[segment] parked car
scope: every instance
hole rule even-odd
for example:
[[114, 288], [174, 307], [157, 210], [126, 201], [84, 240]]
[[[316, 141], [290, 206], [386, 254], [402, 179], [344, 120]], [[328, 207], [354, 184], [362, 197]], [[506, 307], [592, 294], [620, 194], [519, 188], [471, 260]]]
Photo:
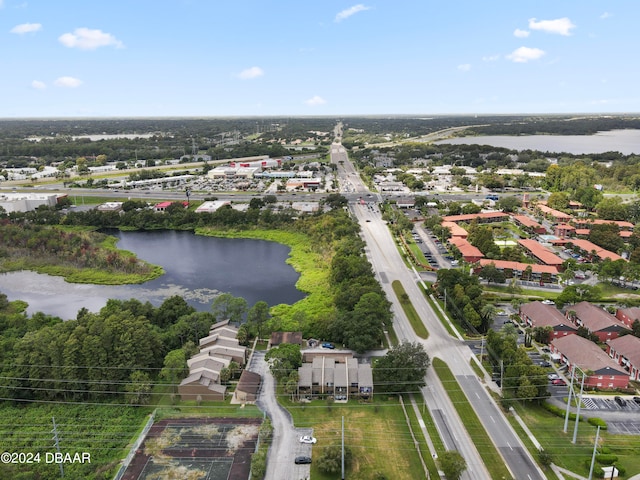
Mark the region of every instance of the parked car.
[[316, 438], [309, 435], [305, 435], [300, 437], [300, 443], [309, 444], [314, 444], [318, 441], [317, 440]]
[[627, 406], [626, 405], [626, 400], [621, 397], [617, 396], [615, 397], [614, 398], [615, 402], [621, 407]]
[[552, 381], [559, 379], [560, 379], [559, 375], [554, 373], [551, 373], [547, 375], [547, 378]]
[[312, 461], [311, 457], [305, 456], [298, 456], [300, 457], [296, 457], [294, 461], [296, 465], [297, 464], [310, 464], [313, 462]]
[[547, 300], [544, 300], [540, 303], [547, 305], [555, 305], [555, 302], [551, 300], [545, 299]]
[[551, 351], [549, 347], [544, 347], [540, 350], [542, 350], [542, 352], [549, 353], [551, 353]]
[[321, 344], [322, 348], [331, 349], [335, 349], [335, 346], [331, 343], [326, 342]]
[[550, 362], [546, 361], [540, 361], [539, 364], [539, 366], [546, 368], [548, 368], [552, 366]]
[[552, 380], [552, 385], [557, 386], [565, 386], [567, 385], [565, 381], [563, 379], [559, 378]]
[[639, 396], [635, 396], [634, 395], [633, 400], [636, 404], [640, 405], [640, 398]]

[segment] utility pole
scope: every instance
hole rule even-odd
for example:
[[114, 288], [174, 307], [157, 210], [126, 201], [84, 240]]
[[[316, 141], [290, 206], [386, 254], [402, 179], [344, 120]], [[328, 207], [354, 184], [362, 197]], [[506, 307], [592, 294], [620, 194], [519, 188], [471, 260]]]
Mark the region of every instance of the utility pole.
[[598, 425], [595, 439], [590, 468], [588, 480], [592, 480], [592, 477], [593, 473], [596, 454], [599, 436], [600, 428], [600, 426]]
[[580, 418], [580, 412], [583, 390], [584, 386], [585, 376], [584, 372], [582, 372], [582, 378], [580, 392], [578, 399], [577, 406], [577, 411], [575, 424], [573, 438], [572, 443], [575, 444], [576, 442], [578, 427], [579, 422]]
[[565, 417], [563, 432], [567, 434], [569, 415], [570, 411], [571, 399], [572, 401], [573, 388], [575, 369], [575, 365], [574, 365], [571, 370], [571, 378], [569, 388], [569, 392], [566, 410]]
[[[57, 428], [55, 421], [55, 417], [52, 417], [53, 427], [52, 433], [55, 434], [53, 438], [57, 453], [61, 454], [60, 453], [60, 449], [58, 433]], [[60, 468], [61, 478], [64, 478], [63, 462], [59, 463]]]
[[341, 479], [344, 480], [345, 478], [345, 459], [344, 438], [344, 416], [342, 416], [342, 444], [341, 465]]

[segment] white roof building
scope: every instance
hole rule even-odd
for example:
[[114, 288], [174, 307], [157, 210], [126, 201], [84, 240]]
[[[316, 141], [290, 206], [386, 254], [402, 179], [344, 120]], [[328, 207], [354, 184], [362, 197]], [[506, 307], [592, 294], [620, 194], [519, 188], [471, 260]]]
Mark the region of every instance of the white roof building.
[[31, 211], [43, 205], [51, 207], [55, 206], [57, 203], [58, 194], [34, 193], [5, 193], [0, 195], [0, 205], [7, 213], [14, 212], [22, 212]]

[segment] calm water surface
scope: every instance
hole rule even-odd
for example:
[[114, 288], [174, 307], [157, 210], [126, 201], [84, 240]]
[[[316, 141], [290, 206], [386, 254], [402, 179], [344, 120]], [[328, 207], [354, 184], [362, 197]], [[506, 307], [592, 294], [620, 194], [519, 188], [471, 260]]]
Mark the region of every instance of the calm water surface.
[[435, 142], [437, 144], [467, 144], [488, 145], [516, 150], [533, 150], [558, 153], [564, 152], [577, 155], [581, 154], [600, 153], [616, 151], [625, 155], [640, 154], [640, 130], [630, 129], [599, 132], [594, 135], [559, 135], [497, 136], [463, 137]]
[[285, 262], [289, 254], [289, 247], [273, 242], [247, 239], [231, 239], [197, 236], [190, 232], [163, 231], [159, 232], [114, 232], [119, 239], [118, 247], [136, 253], [138, 257], [151, 263], [163, 266], [166, 272], [161, 278], [139, 285], [105, 286], [66, 283], [62, 278], [25, 271], [0, 275], [0, 291], [8, 296], [10, 300], [20, 299], [29, 303], [29, 313], [40, 311], [66, 319], [74, 318], [82, 306], [92, 311], [100, 310], [109, 298], [124, 299], [135, 298], [143, 302], [148, 301], [157, 306], [170, 296], [179, 295], [201, 312], [209, 310], [214, 297], [223, 291], [245, 298], [250, 306], [261, 299], [272, 305], [283, 303], [291, 304], [303, 298], [304, 294], [294, 287], [299, 275]]

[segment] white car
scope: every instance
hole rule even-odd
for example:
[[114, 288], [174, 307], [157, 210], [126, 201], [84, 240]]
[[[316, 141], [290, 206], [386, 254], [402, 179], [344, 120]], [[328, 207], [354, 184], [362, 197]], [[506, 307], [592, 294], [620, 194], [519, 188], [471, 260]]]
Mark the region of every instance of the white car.
[[555, 374], [556, 373], [552, 373], [547, 375], [549, 381], [555, 380], [560, 378], [559, 375]]
[[315, 444], [317, 441], [318, 440], [314, 437], [307, 435], [300, 437], [300, 443], [309, 444]]
[[540, 303], [547, 305], [555, 305], [555, 302], [551, 300], [544, 300]]

